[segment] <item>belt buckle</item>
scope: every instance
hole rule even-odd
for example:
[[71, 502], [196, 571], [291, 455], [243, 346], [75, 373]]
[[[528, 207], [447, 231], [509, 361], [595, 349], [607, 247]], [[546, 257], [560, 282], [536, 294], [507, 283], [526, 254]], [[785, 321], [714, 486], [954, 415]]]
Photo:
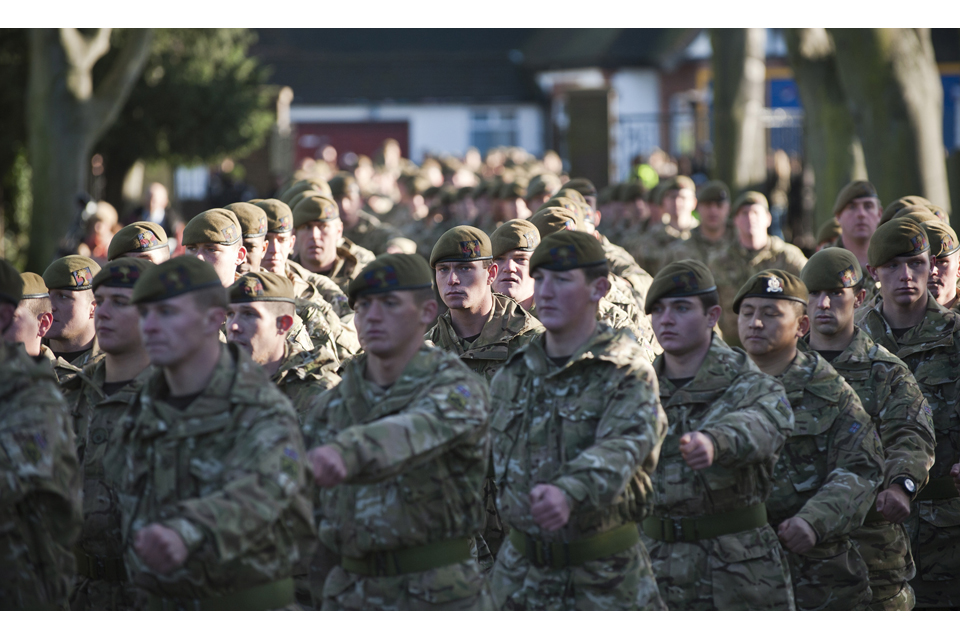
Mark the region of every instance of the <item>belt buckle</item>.
[[682, 519], [674, 519], [670, 521], [673, 523], [674, 542], [680, 542], [685, 541], [683, 534]]

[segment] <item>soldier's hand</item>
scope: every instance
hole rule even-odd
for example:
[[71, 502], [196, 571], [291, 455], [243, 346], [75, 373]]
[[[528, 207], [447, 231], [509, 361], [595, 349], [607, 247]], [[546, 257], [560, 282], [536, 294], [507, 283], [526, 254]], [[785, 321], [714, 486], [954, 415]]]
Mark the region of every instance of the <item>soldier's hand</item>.
[[549, 532], [556, 531], [565, 525], [569, 521], [570, 507], [564, 492], [554, 485], [542, 484], [534, 486], [530, 493], [531, 513], [536, 524], [543, 529]]
[[679, 441], [680, 445], [679, 449], [684, 460], [693, 470], [701, 470], [710, 467], [713, 463], [715, 451], [713, 442], [711, 438], [705, 434], [700, 432], [692, 432], [683, 435]]
[[312, 467], [314, 478], [318, 485], [325, 488], [330, 488], [338, 485], [346, 479], [347, 471], [345, 463], [341, 455], [335, 448], [328, 446], [322, 446], [310, 450], [307, 455]]
[[134, 548], [136, 552], [151, 569], [161, 574], [168, 574], [183, 565], [188, 555], [187, 547], [179, 533], [174, 530], [159, 524], [151, 524], [137, 532], [134, 541]]
[[954, 483], [960, 493], [960, 463], [957, 464], [955, 464], [951, 467], [950, 474], [954, 479]]
[[799, 517], [793, 517], [781, 523], [777, 530], [778, 536], [781, 542], [786, 549], [794, 553], [801, 554], [811, 550], [816, 544], [817, 537], [816, 533], [813, 529], [806, 521]]
[[896, 484], [892, 484], [889, 488], [879, 493], [876, 502], [876, 508], [887, 521], [898, 524], [906, 520], [910, 513], [910, 499], [900, 485]]

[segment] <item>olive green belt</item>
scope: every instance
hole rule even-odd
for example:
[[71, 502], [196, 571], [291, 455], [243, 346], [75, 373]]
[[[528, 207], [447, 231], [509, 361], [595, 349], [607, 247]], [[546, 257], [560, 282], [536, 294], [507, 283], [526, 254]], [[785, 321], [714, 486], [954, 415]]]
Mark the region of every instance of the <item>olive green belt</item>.
[[125, 581], [127, 577], [122, 558], [117, 558], [88, 555], [78, 547], [74, 547], [73, 551], [77, 567], [77, 574], [93, 579], [115, 582]]
[[651, 516], [643, 520], [642, 525], [643, 532], [651, 538], [668, 543], [679, 542], [693, 542], [761, 527], [767, 523], [766, 505], [760, 504], [727, 512], [697, 517], [674, 519]]
[[604, 558], [629, 549], [641, 540], [635, 523], [629, 523], [596, 535], [566, 543], [541, 541], [516, 529], [510, 529], [509, 538], [513, 546], [523, 555], [535, 565], [555, 569], [561, 569]]
[[155, 610], [260, 610], [273, 610], [285, 607], [295, 602], [295, 590], [293, 578], [286, 578], [223, 595], [199, 599], [175, 598], [167, 598], [149, 595], [149, 610]]
[[949, 475], [930, 481], [919, 493], [916, 498], [917, 501], [935, 501], [951, 499], [960, 496], [958, 492], [952, 476]]
[[341, 566], [346, 571], [367, 576], [382, 577], [391, 577], [404, 574], [421, 572], [466, 561], [472, 557], [471, 546], [471, 538], [455, 538], [410, 548], [380, 552], [372, 552], [360, 558], [342, 556]]

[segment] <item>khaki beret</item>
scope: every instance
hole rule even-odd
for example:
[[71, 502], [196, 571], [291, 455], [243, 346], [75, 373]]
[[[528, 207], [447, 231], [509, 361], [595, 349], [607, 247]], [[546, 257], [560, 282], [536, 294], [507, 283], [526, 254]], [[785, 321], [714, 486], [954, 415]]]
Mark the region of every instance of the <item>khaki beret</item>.
[[223, 208], [233, 212], [239, 221], [242, 235], [243, 238], [254, 238], [265, 237], [267, 230], [267, 219], [265, 211], [256, 205], [245, 202], [228, 204]]
[[[941, 221], [938, 217], [928, 210], [920, 210], [908, 211], [908, 209], [912, 209], [915, 207], [908, 207], [897, 213], [894, 219], [900, 219], [902, 218], [911, 220], [921, 225], [926, 222]], [[921, 209], [918, 205], [916, 208]]]
[[[417, 252], [417, 243], [409, 238], [401, 237], [395, 237], [388, 240], [385, 245], [385, 253], [396, 253], [413, 254]], [[391, 249], [395, 249], [395, 251], [390, 251]]]
[[697, 198], [698, 202], [726, 202], [730, 200], [729, 190], [725, 183], [719, 180], [712, 180], [705, 183], [697, 192]]
[[946, 210], [938, 205], [930, 203], [932, 204], [925, 205], [936, 217], [946, 224], [950, 225], [950, 219], [949, 215]]
[[267, 219], [267, 231], [270, 233], [281, 233], [292, 232], [293, 228], [293, 220], [292, 211], [287, 204], [277, 199], [265, 199], [255, 204], [259, 207], [266, 213]]
[[754, 191], [748, 191], [741, 194], [736, 200], [732, 206], [731, 209], [735, 215], [742, 207], [756, 204], [760, 205], [769, 212], [769, 205], [766, 197], [761, 193]]
[[922, 254], [930, 249], [929, 239], [923, 227], [918, 223], [908, 218], [897, 218], [879, 226], [871, 238], [868, 249], [868, 262], [873, 267], [879, 267], [898, 256], [912, 256]]
[[749, 278], [736, 295], [733, 305], [733, 312], [739, 313], [742, 300], [749, 297], [755, 297], [783, 299], [799, 302], [805, 305], [808, 303], [808, 290], [800, 278], [788, 272], [777, 269], [763, 270]]
[[500, 199], [506, 199], [525, 198], [527, 194], [525, 187], [521, 184], [517, 182], [509, 182], [502, 185], [498, 194]]
[[331, 179], [328, 183], [331, 192], [330, 197], [337, 201], [348, 196], [350, 192], [354, 191], [359, 192], [359, 186], [354, 176], [348, 173], [341, 173]]
[[561, 230], [572, 230], [585, 232], [586, 228], [583, 223], [582, 218], [578, 216], [568, 209], [559, 207], [551, 207], [538, 210], [529, 220], [537, 229], [542, 240], [551, 234]]
[[329, 198], [332, 202], [332, 197], [317, 190], [307, 190], [299, 193], [292, 197], [287, 203], [291, 210], [292, 211], [303, 199], [315, 196]]
[[108, 260], [113, 260], [127, 253], [143, 253], [165, 248], [169, 248], [167, 235], [160, 225], [147, 221], [138, 221], [124, 227], [113, 236], [108, 248]]
[[669, 179], [664, 182], [659, 183], [658, 186], [662, 184], [661, 189], [657, 195], [657, 203], [660, 204], [668, 191], [687, 189], [696, 194], [696, 186], [693, 180], [687, 176], [680, 175]]
[[537, 268], [542, 268], [553, 271], [564, 271], [601, 265], [607, 263], [605, 253], [599, 240], [592, 235], [579, 231], [562, 230], [553, 233], [541, 241], [531, 257], [529, 268], [531, 273]]
[[834, 204], [833, 211], [834, 216], [839, 215], [848, 204], [857, 198], [870, 197], [879, 199], [876, 188], [869, 181], [858, 180], [850, 183], [841, 189]]
[[814, 254], [808, 261], [802, 270], [800, 277], [809, 292], [853, 287], [861, 281], [863, 277], [862, 269], [856, 256], [849, 250], [837, 247], [828, 247]]
[[283, 192], [278, 199], [285, 203], [289, 204], [290, 200], [295, 196], [303, 191], [312, 190], [330, 196], [330, 189], [328, 183], [315, 179], [309, 180], [301, 180], [296, 182]]
[[49, 297], [49, 291], [40, 275], [32, 272], [25, 272], [20, 275], [23, 281], [23, 290], [22, 299], [35, 299]]
[[249, 272], [240, 277], [228, 289], [230, 303], [253, 302], [284, 302], [295, 303], [295, 297], [293, 283], [290, 279], [282, 275], [264, 271], [258, 272]]
[[493, 259], [491, 240], [481, 229], [466, 225], [460, 225], [449, 230], [442, 235], [434, 246], [430, 256], [429, 267], [434, 268], [437, 263], [442, 261], [457, 262], [468, 262], [480, 260]]
[[540, 234], [536, 227], [528, 220], [514, 219], [506, 222], [496, 229], [490, 236], [493, 257], [498, 257], [512, 250], [519, 250], [531, 252], [535, 250], [540, 241]]
[[257, 204], [263, 201], [265, 199], [256, 198], [246, 201], [250, 204]]
[[926, 206], [931, 204], [929, 200], [921, 196], [909, 195], [893, 201], [886, 206], [881, 217], [879, 224], [881, 225], [892, 219], [897, 212], [906, 207], [912, 205], [922, 205]]
[[531, 179], [527, 187], [527, 198], [531, 198], [546, 195], [551, 196], [561, 188], [561, 184], [559, 178], [552, 174], [540, 174]]
[[955, 231], [948, 225], [939, 220], [921, 223], [921, 225], [926, 232], [930, 245], [932, 255], [938, 259], [945, 258], [960, 250], [960, 241]]
[[92, 287], [94, 291], [101, 286], [128, 288], [133, 288], [143, 273], [156, 266], [150, 261], [132, 257], [125, 257], [108, 262], [93, 279]]
[[434, 275], [426, 261], [419, 254], [383, 254], [365, 266], [348, 284], [347, 291], [350, 307], [354, 305], [357, 297], [361, 295], [384, 293], [399, 290], [408, 290], [432, 288], [434, 280]]
[[188, 222], [183, 231], [183, 242], [184, 246], [197, 244], [214, 243], [229, 246], [239, 243], [241, 239], [241, 227], [238, 218], [231, 210], [216, 208], [200, 213]]
[[558, 207], [569, 210], [581, 220], [583, 220], [588, 208], [586, 204], [575, 199], [560, 195], [556, 195], [541, 206], [539, 210]]
[[24, 285], [24, 281], [19, 272], [10, 262], [4, 259], [0, 259], [0, 299], [14, 305], [18, 305], [22, 297]]
[[295, 229], [303, 225], [314, 221], [321, 222], [329, 222], [340, 219], [339, 208], [334, 200], [325, 196], [319, 195], [314, 195], [303, 199], [292, 209], [293, 223]]
[[596, 186], [589, 179], [580, 177], [578, 178], [574, 178], [563, 184], [563, 188], [572, 189], [585, 196], [596, 196], [598, 193]]
[[99, 264], [90, 258], [77, 255], [69, 255], [55, 261], [43, 272], [43, 280], [49, 290], [69, 290], [78, 291], [91, 289], [94, 277], [100, 270]]
[[211, 264], [189, 255], [183, 255], [172, 259], [143, 272], [134, 286], [131, 302], [136, 304], [157, 302], [201, 290], [219, 288], [223, 288], [219, 277]]
[[816, 241], [817, 245], [832, 241], [839, 237], [842, 233], [842, 229], [836, 217], [831, 217], [818, 229]]
[[579, 205], [584, 212], [590, 207], [583, 195], [580, 192], [565, 186], [556, 193], [552, 199], [564, 198], [570, 200]]
[[644, 307], [644, 312], [650, 314], [655, 303], [662, 298], [670, 298], [694, 296], [716, 291], [717, 287], [713, 275], [707, 266], [701, 262], [693, 259], [685, 259], [670, 263], [659, 271], [651, 284], [646, 297]]

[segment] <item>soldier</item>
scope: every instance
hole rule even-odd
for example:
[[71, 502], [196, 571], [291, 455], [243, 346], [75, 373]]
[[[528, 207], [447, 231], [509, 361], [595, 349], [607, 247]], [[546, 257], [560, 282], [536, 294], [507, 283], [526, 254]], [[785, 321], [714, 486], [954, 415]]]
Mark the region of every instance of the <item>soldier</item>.
[[494, 292], [513, 299], [526, 311], [531, 311], [533, 304], [533, 280], [529, 273], [529, 264], [530, 256], [540, 241], [540, 234], [536, 227], [527, 220], [510, 220], [496, 229], [490, 237], [492, 252], [497, 271], [492, 287]]
[[839, 193], [834, 206], [833, 215], [840, 227], [841, 233], [834, 246], [847, 249], [856, 255], [866, 279], [863, 284], [868, 303], [877, 292], [877, 282], [871, 277], [866, 269], [868, 261], [868, 248], [871, 238], [879, 223], [882, 212], [882, 206], [875, 187], [868, 181], [855, 181], [846, 185]]
[[670, 220], [658, 225], [654, 224], [646, 233], [627, 245], [626, 248], [646, 271], [653, 275], [666, 264], [668, 257], [665, 250], [677, 240], [687, 240], [698, 223], [692, 215], [697, 206], [696, 186], [688, 176], [679, 176], [666, 182], [659, 192], [659, 201], [663, 209], [665, 219], [668, 215]]
[[52, 361], [56, 360], [48, 346], [42, 344], [42, 340], [49, 330], [53, 320], [49, 292], [41, 276], [31, 272], [25, 272], [21, 274], [23, 282], [23, 294], [10, 325], [3, 334], [3, 338], [10, 343], [22, 343], [27, 354], [33, 357], [42, 355]]
[[854, 309], [862, 305], [867, 295], [858, 257], [848, 250], [836, 247], [824, 249], [813, 256], [802, 271], [801, 277], [809, 292], [807, 312], [811, 320], [809, 338], [800, 342], [801, 348], [815, 350], [837, 370], [857, 393], [862, 404], [880, 435], [884, 457], [883, 483], [874, 507], [868, 511], [863, 526], [851, 534], [869, 570], [873, 610], [912, 610], [914, 602], [913, 590], [907, 582], [915, 576], [915, 568], [907, 535], [901, 523], [908, 517], [912, 498], [925, 481], [934, 460], [934, 436], [929, 407], [907, 366], [854, 325]]
[[[71, 421], [55, 376], [47, 363], [34, 360], [17, 344], [0, 341], [0, 438], [3, 453], [0, 457], [0, 473], [4, 479], [0, 497], [0, 521], [3, 531], [0, 540], [0, 610], [66, 609], [75, 569], [71, 548], [79, 533], [82, 520], [80, 478]], [[19, 273], [9, 262], [0, 259], [0, 330], [6, 332], [13, 320], [15, 310], [21, 298], [23, 283]]]
[[124, 562], [133, 585], [148, 592], [150, 609], [278, 609], [294, 604], [293, 568], [300, 559], [299, 546], [312, 537], [312, 505], [306, 489], [303, 443], [292, 403], [269, 382], [268, 374], [235, 345], [222, 345], [217, 338], [228, 307], [227, 293], [212, 265], [183, 255], [145, 272], [133, 288], [132, 303], [137, 304], [144, 343], [156, 372], [149, 377], [121, 423], [120, 441], [104, 465], [114, 474], [123, 515]]
[[344, 237], [377, 255], [384, 253], [387, 241], [394, 237], [398, 237], [402, 235], [395, 227], [383, 223], [375, 216], [361, 209], [363, 205], [360, 195], [360, 188], [353, 176], [349, 174], [341, 174], [330, 180], [331, 198], [339, 207], [340, 217], [344, 226], [343, 233]]
[[189, 221], [183, 231], [183, 243], [186, 254], [211, 264], [220, 277], [222, 286], [226, 288], [233, 284], [237, 277], [237, 268], [246, 260], [246, 248], [242, 245], [241, 225], [235, 214], [227, 209], [211, 209], [199, 214]]
[[659, 381], [660, 401], [666, 412], [669, 426], [652, 479], [653, 514], [642, 522], [643, 542], [649, 551], [662, 598], [670, 610], [795, 610], [789, 567], [776, 534], [768, 523], [764, 503], [771, 493], [774, 467], [784, 443], [794, 427], [782, 384], [760, 372], [743, 351], [731, 349], [712, 331], [721, 312], [715, 282], [706, 265], [695, 260], [682, 260], [663, 267], [653, 281], [645, 310], [652, 316], [654, 330], [664, 351], [653, 364]]
[[491, 383], [491, 395], [499, 400], [490, 423], [494, 433], [494, 460], [499, 489], [498, 506], [510, 533], [497, 558], [490, 584], [498, 607], [508, 609], [663, 609], [649, 560], [636, 528], [646, 509], [652, 474], [667, 424], [657, 396], [657, 378], [630, 330], [614, 330], [597, 319], [598, 305], [609, 287], [607, 261], [597, 238], [577, 231], [559, 231], [542, 240], [530, 263], [536, 281], [535, 300], [547, 329], [510, 358]]
[[348, 288], [364, 352], [344, 364], [343, 382], [320, 397], [304, 428], [315, 479], [320, 486], [320, 541], [341, 558], [326, 578], [322, 594], [323, 609], [405, 609], [466, 610], [490, 609], [492, 605], [473, 542], [483, 523], [483, 484], [490, 447], [488, 423], [489, 395], [486, 384], [454, 355], [423, 343], [421, 337], [437, 311], [430, 269], [420, 256], [403, 254], [382, 256], [365, 267]]
[[69, 600], [73, 610], [135, 610], [145, 608], [144, 596], [128, 582], [122, 559], [121, 515], [115, 487], [107, 478], [104, 463], [111, 444], [116, 445], [120, 421], [130, 403], [139, 392], [152, 371], [139, 329], [137, 309], [130, 301], [133, 287], [141, 275], [155, 265], [151, 261], [127, 257], [108, 262], [93, 279], [93, 291], [97, 304], [94, 318], [98, 341], [105, 358], [85, 367], [83, 373], [67, 385], [78, 387], [70, 408], [73, 413], [79, 460], [83, 474], [83, 531], [73, 551], [77, 560], [77, 582]]
[[766, 502], [768, 516], [787, 552], [797, 610], [838, 610], [861, 609], [870, 604], [871, 596], [867, 569], [849, 534], [861, 526], [882, 479], [882, 454], [876, 429], [854, 391], [818, 353], [797, 350], [797, 340], [810, 328], [806, 308], [808, 293], [800, 278], [781, 270], [765, 270], [749, 278], [738, 293], [732, 306], [738, 315], [740, 338], [752, 360], [764, 373], [776, 377], [783, 385], [794, 414], [794, 430], [788, 438], [775, 467], [773, 491]]
[[300, 264], [307, 270], [330, 278], [341, 288], [346, 287], [350, 280], [367, 264], [376, 257], [372, 252], [343, 237], [343, 225], [337, 205], [330, 199], [320, 196], [302, 200], [293, 211], [297, 251]]
[[166, 233], [160, 225], [147, 221], [138, 221], [127, 225], [115, 234], [111, 240], [108, 249], [108, 261], [123, 257], [131, 257], [143, 259], [159, 264], [169, 259], [171, 255], [170, 246]]
[[946, 309], [928, 294], [927, 284], [931, 271], [930, 243], [923, 226], [907, 218], [898, 218], [882, 224], [871, 239], [868, 267], [880, 283], [884, 297], [857, 319], [857, 325], [872, 339], [898, 357], [909, 367], [930, 407], [936, 440], [935, 461], [930, 471], [928, 485], [915, 496], [906, 527], [911, 539], [911, 547], [917, 566], [917, 576], [910, 582], [916, 594], [916, 609], [960, 607], [960, 499], [949, 473], [951, 467], [960, 457], [960, 418], [957, 413], [960, 394], [960, 372], [956, 365], [960, 352], [960, 316]]
[[735, 240], [732, 228], [728, 223], [730, 208], [729, 190], [722, 181], [714, 180], [703, 185], [697, 192], [697, 210], [700, 215], [700, 226], [691, 229], [689, 239], [676, 241], [670, 246], [665, 259], [665, 264], [682, 259], [696, 259], [709, 264], [714, 254], [725, 252], [729, 244]]
[[931, 245], [931, 255], [935, 258], [928, 281], [928, 291], [946, 309], [957, 310], [960, 299], [960, 284], [958, 284], [958, 272], [960, 272], [960, 242], [955, 231], [948, 225], [939, 221], [922, 223]]
[[262, 208], [248, 202], [240, 202], [227, 205], [223, 208], [234, 213], [240, 225], [243, 246], [246, 254], [243, 262], [237, 266], [236, 271], [241, 274], [253, 271], [260, 271], [261, 263], [265, 250], [265, 238], [267, 230], [267, 220], [265, 212]]
[[833, 246], [841, 235], [841, 228], [839, 223], [835, 217], [832, 217], [822, 225], [818, 230], [816, 240], [816, 252], [828, 247]]
[[96, 343], [94, 322], [95, 300], [91, 289], [94, 276], [99, 272], [100, 266], [90, 258], [74, 255], [57, 259], [44, 271], [43, 280], [48, 289], [53, 321], [45, 337], [55, 357], [54, 370], [61, 384], [71, 380], [85, 366], [103, 357]]

